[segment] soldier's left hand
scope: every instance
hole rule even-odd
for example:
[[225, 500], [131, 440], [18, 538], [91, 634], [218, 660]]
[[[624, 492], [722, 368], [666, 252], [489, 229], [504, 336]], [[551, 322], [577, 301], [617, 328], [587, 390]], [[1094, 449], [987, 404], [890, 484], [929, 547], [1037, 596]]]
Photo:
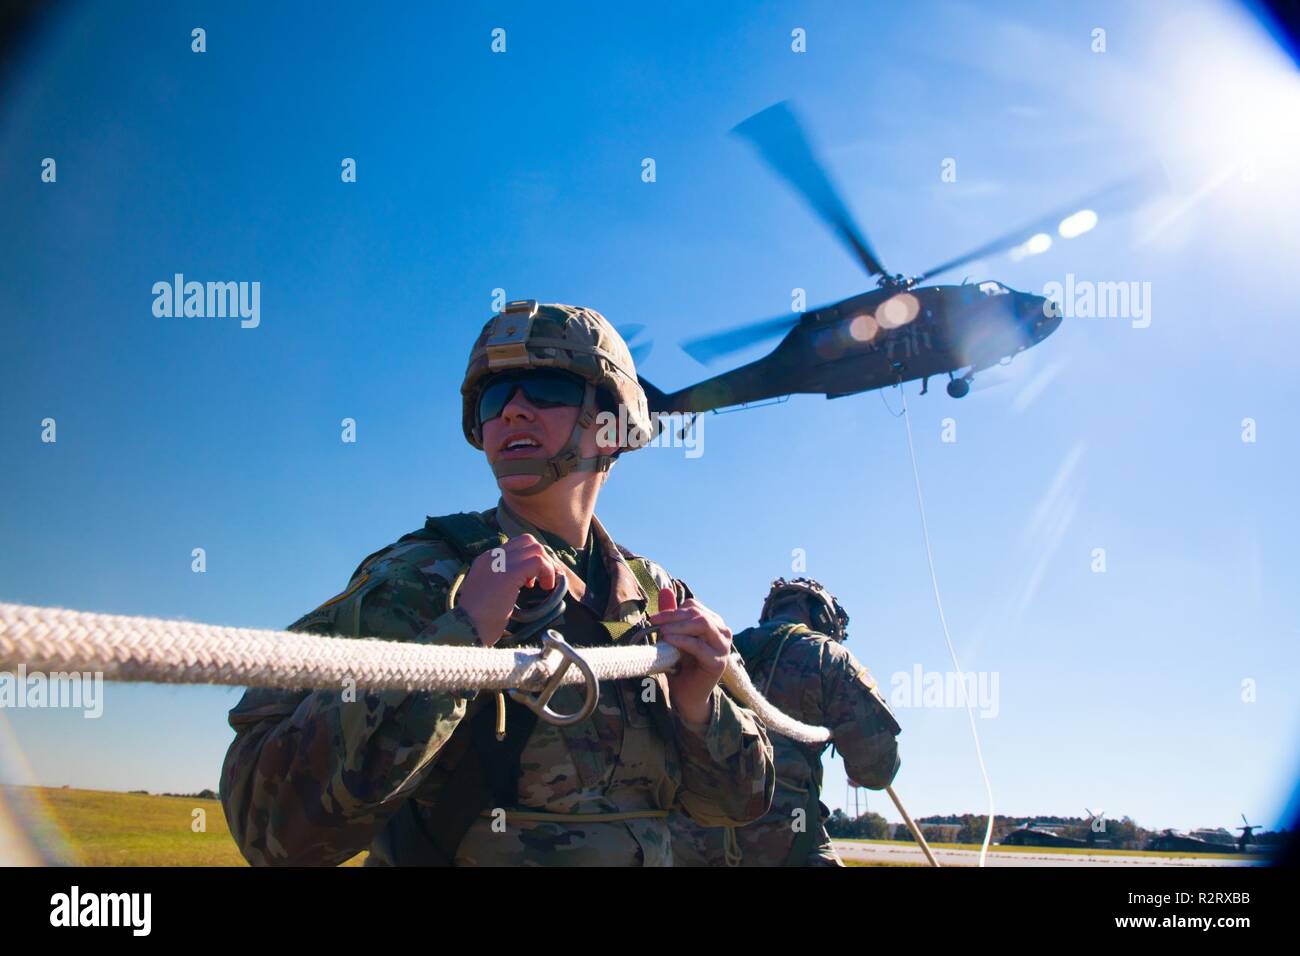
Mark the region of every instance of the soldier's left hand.
[[705, 724], [711, 715], [711, 695], [726, 668], [732, 645], [732, 633], [721, 617], [691, 597], [679, 609], [673, 590], [665, 588], [660, 591], [660, 612], [649, 619], [660, 628], [660, 638], [681, 652], [681, 662], [677, 673], [668, 676], [672, 707], [687, 721], [696, 724]]

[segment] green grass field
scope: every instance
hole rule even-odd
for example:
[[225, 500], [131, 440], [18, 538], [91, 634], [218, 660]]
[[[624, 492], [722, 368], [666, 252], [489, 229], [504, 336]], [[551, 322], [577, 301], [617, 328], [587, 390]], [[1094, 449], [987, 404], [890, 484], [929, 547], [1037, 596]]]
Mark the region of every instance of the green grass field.
[[[74, 789], [5, 787], [6, 795], [35, 801], [61, 833], [74, 858], [68, 862], [91, 866], [247, 866], [229, 832], [220, 802], [215, 800]], [[195, 809], [204, 811], [204, 831], [194, 832]], [[360, 865], [364, 859], [364, 852], [343, 865]]]
[[[223, 809], [217, 800], [60, 788], [35, 788], [0, 786], [6, 797], [15, 796], [38, 805], [62, 835], [73, 857], [69, 862], [92, 866], [246, 866], [226, 825]], [[1234, 860], [1266, 858], [1258, 855], [1178, 853], [1162, 853], [1128, 850], [994, 846], [989, 852], [1193, 857]], [[932, 843], [931, 847], [979, 852], [979, 844]], [[195, 809], [204, 811], [204, 831], [194, 831]], [[847, 842], [907, 846], [899, 841], [853, 840]], [[874, 865], [897, 866], [917, 865], [900, 863], [872, 864], [852, 862], [851, 866]], [[362, 865], [364, 853], [348, 861], [345, 866]]]

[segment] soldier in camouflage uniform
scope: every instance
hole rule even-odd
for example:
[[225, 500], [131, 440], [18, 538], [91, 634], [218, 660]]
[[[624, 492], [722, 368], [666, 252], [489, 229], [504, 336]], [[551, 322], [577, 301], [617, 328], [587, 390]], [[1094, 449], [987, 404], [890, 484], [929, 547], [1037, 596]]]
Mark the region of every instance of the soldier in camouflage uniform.
[[[683, 653], [674, 675], [602, 683], [593, 715], [571, 726], [557, 726], [496, 692], [369, 692], [248, 690], [228, 718], [236, 733], [223, 764], [220, 792], [230, 829], [245, 858], [255, 865], [335, 865], [369, 848], [368, 865], [672, 865], [667, 813], [675, 808], [704, 826], [739, 825], [761, 817], [771, 802], [775, 778], [771, 746], [760, 723], [717, 686], [732, 642], [724, 622], [656, 564], [615, 544], [593, 513], [598, 493], [616, 456], [651, 440], [649, 412], [626, 345], [604, 318], [592, 310], [527, 301], [510, 303], [478, 336], [462, 388], [465, 435], [490, 461], [503, 497], [494, 510], [437, 517], [362, 561], [343, 592], [295, 622], [289, 629], [324, 635], [367, 636], [429, 644], [510, 646], [510, 617], [522, 591], [551, 590], [562, 574], [570, 587], [562, 616], [552, 627], [574, 646], [617, 645], [621, 639], [665, 640]], [[628, 434], [601, 438], [597, 424], [621, 404], [627, 408]], [[556, 693], [550, 706], [564, 714], [575, 711], [586, 690], [569, 685]], [[637, 638], [633, 627], [650, 620], [661, 630]]]
[[[759, 625], [735, 636], [734, 644], [757, 687], [774, 706], [801, 722], [830, 728], [850, 779], [859, 786], [880, 790], [891, 784], [900, 766], [896, 736], [901, 730], [870, 674], [843, 645], [848, 617], [836, 599], [818, 583], [805, 577], [792, 580], [776, 579], [763, 606]], [[715, 828], [676, 814], [671, 820], [675, 866], [798, 866], [842, 866], [821, 820], [824, 812], [819, 797], [822, 781], [821, 746], [807, 745], [773, 734], [778, 786], [770, 810], [761, 820], [740, 828]]]

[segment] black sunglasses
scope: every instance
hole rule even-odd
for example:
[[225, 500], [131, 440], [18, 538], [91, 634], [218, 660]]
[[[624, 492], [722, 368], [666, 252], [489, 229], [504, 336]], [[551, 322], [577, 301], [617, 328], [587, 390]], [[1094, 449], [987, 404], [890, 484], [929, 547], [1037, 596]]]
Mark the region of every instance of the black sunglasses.
[[488, 379], [480, 394], [478, 406], [478, 425], [501, 415], [517, 389], [522, 389], [529, 402], [537, 408], [546, 408], [566, 406], [580, 407], [583, 403], [587, 383], [580, 377], [558, 369], [533, 369], [499, 374]]

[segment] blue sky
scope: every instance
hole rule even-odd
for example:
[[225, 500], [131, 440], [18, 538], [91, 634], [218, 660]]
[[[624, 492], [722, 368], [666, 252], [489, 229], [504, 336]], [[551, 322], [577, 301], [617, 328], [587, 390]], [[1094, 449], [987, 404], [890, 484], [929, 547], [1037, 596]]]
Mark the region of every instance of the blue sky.
[[[791, 193], [727, 130], [778, 99], [795, 100], [844, 194], [890, 269], [914, 273], [1153, 161], [1165, 165], [1171, 191], [1037, 257], [992, 260], [968, 273], [1034, 292], [1066, 279], [1151, 283], [1151, 323], [1079, 317], [961, 402], [907, 388], [944, 606], [963, 667], [999, 675], [998, 716], [977, 721], [999, 813], [1127, 813], [1149, 827], [1276, 823], [1297, 770], [1297, 634], [1294, 620], [1297, 294], [1296, 71], [1232, 4], [934, 4], [846, 9], [840, 4], [569, 6], [556, 15], [525, 4], [466, 5], [453, 14], [374, 4], [331, 16], [314, 4], [73, 4], [28, 52], [0, 107], [5, 350], [0, 351], [0, 600], [258, 627], [281, 627], [341, 589], [359, 559], [435, 514], [494, 504], [490, 471], [460, 434], [458, 386], [468, 348], [500, 287], [511, 297], [590, 304], [618, 323], [644, 323], [656, 346], [641, 371], [666, 390], [710, 375], [675, 346], [690, 335], [788, 311], [793, 287], [818, 305], [867, 289], [869, 281]], [[597, 511], [617, 539], [668, 566], [739, 631], [798, 547], [851, 613], [851, 647], [889, 690], [892, 674], [951, 669], [931, 593], [897, 392], [827, 402], [818, 396], [705, 420], [703, 456], [650, 448], [619, 463]], [[23, 751], [6, 780], [180, 792], [216, 785], [236, 689], [110, 685], [102, 719], [55, 711], [5, 711]], [[983, 810], [986, 801], [963, 711], [905, 708], [899, 789], [914, 814]], [[261, 322], [153, 316], [151, 287], [179, 272], [194, 280], [261, 282]], [[830, 762], [825, 800], [844, 802], [843, 769]], [[40, 182], [42, 158], [57, 159], [57, 183]], [[340, 182], [342, 158], [357, 159], [357, 183]], [[357, 443], [339, 441], [342, 418], [357, 420]], [[207, 53], [190, 52], [193, 27], [207, 29]], [[43, 418], [57, 420], [57, 444], [40, 442]], [[190, 572], [194, 547], [207, 550], [207, 573]], [[790, 51], [793, 28], [807, 30], [807, 53]], [[490, 52], [495, 27], [506, 29], [507, 52]], [[641, 181], [643, 158], [655, 158], [657, 181]], [[1106, 549], [1106, 573], [1091, 571], [1094, 548]], [[941, 181], [943, 160], [956, 159], [957, 181]], [[1242, 419], [1256, 421], [1257, 441], [1242, 442]]]

